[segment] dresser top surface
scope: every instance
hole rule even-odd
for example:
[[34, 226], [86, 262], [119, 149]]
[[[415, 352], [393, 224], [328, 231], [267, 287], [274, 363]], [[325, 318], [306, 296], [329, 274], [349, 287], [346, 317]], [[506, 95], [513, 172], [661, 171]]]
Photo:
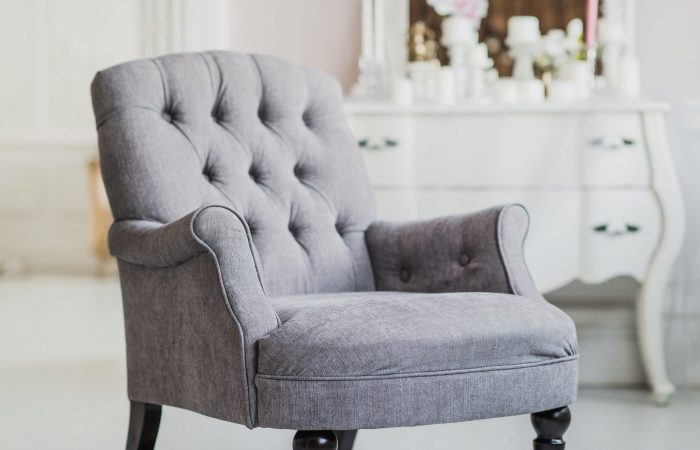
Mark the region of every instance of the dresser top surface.
[[471, 101], [448, 106], [427, 103], [405, 106], [396, 104], [386, 100], [364, 100], [348, 98], [345, 104], [347, 113], [406, 115], [457, 115], [480, 114], [492, 114], [575, 113], [587, 113], [622, 112], [631, 113], [654, 112], [664, 112], [669, 110], [669, 105], [665, 102], [649, 100], [597, 99], [587, 101], [567, 102], [546, 101], [538, 103], [528, 103], [506, 104], [482, 101], [483, 102]]

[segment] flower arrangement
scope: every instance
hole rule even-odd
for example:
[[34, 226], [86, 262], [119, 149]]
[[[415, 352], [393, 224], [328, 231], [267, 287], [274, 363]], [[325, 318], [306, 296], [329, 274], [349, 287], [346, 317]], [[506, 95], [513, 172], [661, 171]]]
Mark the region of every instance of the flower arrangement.
[[582, 47], [583, 24], [580, 19], [573, 19], [568, 25], [566, 31], [558, 29], [552, 29], [546, 35], [542, 36], [540, 47], [540, 51], [535, 61], [536, 64], [545, 71], [552, 71], [556, 73], [567, 66], [572, 61], [579, 59], [583, 46]]
[[438, 14], [444, 16], [461, 16], [470, 20], [475, 28], [478, 28], [482, 19], [486, 17], [489, 4], [488, 0], [427, 0], [428, 4], [431, 5]]

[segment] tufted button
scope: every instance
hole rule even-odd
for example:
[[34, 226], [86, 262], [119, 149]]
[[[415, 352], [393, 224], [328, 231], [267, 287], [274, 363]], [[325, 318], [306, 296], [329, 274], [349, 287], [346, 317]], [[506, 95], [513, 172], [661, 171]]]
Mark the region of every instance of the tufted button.
[[259, 183], [260, 178], [260, 174], [256, 166], [252, 165], [251, 165], [248, 171], [249, 176], [253, 182], [258, 183]]
[[302, 115], [302, 120], [306, 127], [310, 128], [312, 124], [312, 119], [311, 114], [309, 110], [305, 110]]
[[344, 227], [342, 223], [338, 221], [338, 222], [335, 223], [335, 228], [338, 234], [343, 235], [344, 233]]
[[172, 115], [171, 113], [167, 111], [163, 111], [161, 115], [162, 117], [166, 122], [173, 123], [174, 120]]
[[257, 114], [260, 121], [264, 124], [266, 123], [268, 118], [267, 116], [267, 112], [265, 106], [263, 102], [261, 102], [258, 107]]
[[257, 224], [248, 219], [246, 222], [248, 226], [249, 231], [251, 235], [255, 235], [257, 233], [258, 229], [258, 228]]
[[399, 275], [400, 279], [404, 282], [408, 282], [410, 280], [411, 276], [411, 275], [410, 271], [406, 269], [402, 269]]
[[464, 253], [460, 255], [459, 260], [459, 265], [463, 267], [467, 266], [469, 264], [470, 260], [470, 258]]
[[306, 171], [305, 170], [301, 164], [298, 163], [294, 166], [293, 171], [293, 172], [296, 178], [302, 178], [305, 174]]
[[299, 232], [299, 227], [293, 223], [291, 221], [288, 225], [288, 229], [291, 234], [296, 238], [298, 236]]

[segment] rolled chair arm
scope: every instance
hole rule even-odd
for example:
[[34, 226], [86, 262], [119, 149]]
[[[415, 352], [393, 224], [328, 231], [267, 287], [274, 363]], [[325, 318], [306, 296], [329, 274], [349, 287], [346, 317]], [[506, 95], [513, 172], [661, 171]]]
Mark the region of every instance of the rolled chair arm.
[[492, 292], [511, 293], [532, 298], [542, 298], [530, 275], [524, 259], [523, 246], [529, 223], [527, 211], [522, 205], [513, 204], [468, 214], [407, 223], [374, 222], [368, 229], [366, 237], [374, 273], [377, 290], [429, 292]]
[[[254, 381], [257, 341], [279, 327], [279, 318], [267, 299], [253, 244], [247, 224], [241, 216], [232, 209], [224, 206], [206, 206], [168, 224], [137, 220], [120, 220], [112, 226], [109, 236], [110, 251], [119, 260], [127, 326], [127, 352], [130, 370], [140, 372], [129, 384], [130, 396], [140, 401], [156, 398], [166, 404], [181, 406], [216, 417], [254, 426], [256, 401]], [[177, 367], [177, 377], [168, 371]], [[211, 352], [225, 345], [226, 350]], [[231, 318], [225, 318], [227, 309]]]
[[193, 231], [193, 223], [201, 208], [173, 222], [165, 224], [143, 220], [121, 220], [114, 223], [109, 230], [108, 241], [110, 253], [120, 260], [135, 264], [156, 268], [173, 266], [178, 265], [207, 250], [196, 238]]

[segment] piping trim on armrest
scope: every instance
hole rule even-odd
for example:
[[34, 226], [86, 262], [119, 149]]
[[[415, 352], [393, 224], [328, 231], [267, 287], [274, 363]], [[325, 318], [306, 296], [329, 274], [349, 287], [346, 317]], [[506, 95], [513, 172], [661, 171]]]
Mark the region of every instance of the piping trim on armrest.
[[[244, 381], [246, 386], [245, 399], [248, 410], [248, 418], [246, 426], [254, 428], [256, 420], [252, 407], [251, 396], [250, 390], [253, 385], [249, 380], [247, 366], [248, 357], [247, 350], [246, 333], [242, 324], [234, 311], [232, 302], [225, 287], [219, 259], [215, 251], [204, 241], [199, 237], [195, 231], [194, 226], [195, 221], [201, 212], [209, 208], [220, 208], [230, 211], [240, 221], [245, 230], [246, 237], [253, 261], [259, 283], [264, 295], [266, 295], [259, 268], [253, 249], [253, 244], [248, 225], [241, 215], [231, 208], [224, 206], [213, 205], [201, 208], [194, 213], [190, 221], [190, 230], [194, 239], [207, 250], [214, 260], [220, 287], [227, 303], [227, 307], [232, 317], [241, 331], [241, 341], [242, 347], [241, 352], [243, 356], [244, 372]], [[280, 321], [279, 316], [275, 313], [277, 324], [280, 325]]]
[[190, 223], [190, 230], [193, 237], [199, 244], [203, 246], [212, 253], [214, 253], [210, 246], [205, 243], [197, 234], [194, 229], [194, 224], [200, 213], [209, 208], [219, 208], [227, 210], [233, 214], [240, 221], [244, 228], [244, 231], [248, 245], [253, 261], [257, 277], [261, 287], [262, 291], [266, 294], [259, 264], [255, 256], [254, 247], [250, 230], [247, 223], [239, 213], [233, 209], [229, 207], [221, 205], [210, 205], [198, 209], [192, 216]]
[[529, 213], [523, 205], [518, 203], [512, 203], [504, 206], [498, 214], [496, 228], [497, 226], [497, 239], [499, 252], [508, 280], [508, 282], [514, 294], [521, 295], [523, 291], [518, 282], [517, 277], [513, 276], [513, 271], [508, 257], [504, 248], [503, 221], [504, 216], [512, 206], [521, 208], [528, 218], [525, 233], [520, 242], [521, 250], [524, 255], [524, 246], [525, 238], [529, 230]]

